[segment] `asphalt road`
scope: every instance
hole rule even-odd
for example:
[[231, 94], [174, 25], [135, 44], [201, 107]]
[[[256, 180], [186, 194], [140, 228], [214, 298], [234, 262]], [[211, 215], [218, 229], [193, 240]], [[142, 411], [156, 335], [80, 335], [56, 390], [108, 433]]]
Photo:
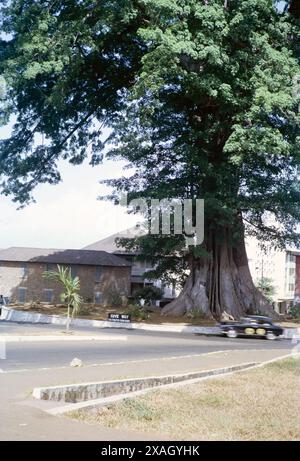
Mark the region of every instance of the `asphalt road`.
[[[34, 342], [30, 343], [13, 342], [6, 345], [6, 359], [0, 361], [0, 368], [4, 371], [14, 371], [28, 369], [53, 368], [67, 366], [74, 357], [80, 358], [85, 365], [153, 359], [188, 356], [211, 352], [231, 350], [266, 349], [287, 349], [287, 354], [291, 347], [291, 342], [286, 340], [270, 341], [262, 339], [231, 339], [219, 337], [208, 337], [175, 333], [136, 331], [112, 329], [106, 330], [101, 328], [101, 335], [105, 334], [128, 337], [126, 341], [89, 341], [85, 342], [77, 341]], [[41, 331], [46, 332], [58, 330], [58, 326], [46, 325], [28, 325], [3, 322], [0, 326], [0, 338], [4, 334], [21, 333], [25, 329], [27, 334], [34, 332], [37, 333]], [[85, 333], [95, 333], [95, 329], [91, 330], [83, 329]]]

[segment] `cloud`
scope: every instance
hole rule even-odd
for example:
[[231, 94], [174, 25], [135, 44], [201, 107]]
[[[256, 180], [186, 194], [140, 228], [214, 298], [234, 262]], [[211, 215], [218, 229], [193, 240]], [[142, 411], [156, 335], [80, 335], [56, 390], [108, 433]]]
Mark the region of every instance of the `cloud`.
[[1, 197], [0, 206], [0, 247], [19, 246], [47, 247], [56, 248], [80, 248], [109, 235], [132, 226], [138, 221], [138, 217], [127, 214], [125, 209], [108, 202], [96, 200], [99, 195], [107, 193], [108, 189], [103, 185], [99, 184], [100, 179], [122, 176], [123, 162], [115, 162], [109, 161], [100, 166], [93, 168], [86, 163], [82, 165], [74, 167], [65, 162], [60, 164], [63, 181], [58, 186], [42, 185], [36, 189], [35, 194], [36, 203], [32, 204], [21, 210], [16, 210], [17, 206], [7, 197]]

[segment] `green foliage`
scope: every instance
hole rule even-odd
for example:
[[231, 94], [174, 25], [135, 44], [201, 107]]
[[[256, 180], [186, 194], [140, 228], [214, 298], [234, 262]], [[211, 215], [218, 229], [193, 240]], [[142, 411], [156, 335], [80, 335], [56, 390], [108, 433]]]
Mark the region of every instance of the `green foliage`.
[[124, 399], [123, 403], [124, 411], [129, 414], [132, 418], [137, 418], [140, 420], [150, 421], [154, 420], [157, 415], [155, 410], [149, 405], [147, 403], [132, 399]]
[[134, 295], [134, 299], [139, 300], [144, 299], [146, 303], [146, 304], [150, 304], [152, 300], [153, 301], [161, 299], [163, 294], [161, 289], [159, 287], [153, 286], [146, 286], [144, 287], [139, 289], [135, 291]]
[[167, 285], [183, 286], [185, 281], [188, 267], [188, 262], [187, 258], [182, 251], [185, 245], [183, 236], [181, 235], [171, 236], [159, 234], [160, 235], [151, 235], [147, 234], [133, 238], [120, 238], [118, 241], [119, 246], [131, 252], [137, 252], [138, 254], [137, 258], [144, 262], [145, 258], [153, 268], [152, 270], [147, 270], [147, 279], [158, 280], [158, 279], [164, 281]]
[[299, 319], [300, 317], [300, 305], [298, 305], [300, 304], [296, 305], [292, 307], [288, 310], [288, 315], [293, 319]]
[[61, 294], [61, 301], [67, 304], [67, 331], [69, 328], [70, 315], [73, 317], [79, 313], [82, 302], [82, 298], [79, 294], [80, 288], [80, 281], [78, 277], [72, 277], [70, 268], [57, 265], [57, 271], [45, 271], [42, 276], [47, 279], [57, 281], [63, 286], [64, 290]]
[[142, 45], [137, 35], [139, 13], [130, 1], [122, 0], [118, 2], [83, 0], [3, 0], [0, 6], [0, 25], [2, 33], [0, 40], [0, 72], [6, 83], [6, 104], [2, 117], [5, 121], [14, 114], [17, 119], [10, 139], [1, 141], [0, 149], [1, 153], [0, 168], [3, 192], [11, 195], [23, 205], [32, 199], [32, 189], [41, 182], [56, 183], [61, 180], [57, 165], [59, 158], [65, 158], [74, 164], [81, 163], [87, 155], [92, 166], [102, 161], [104, 147], [100, 139], [102, 122], [109, 125], [112, 118], [124, 106], [124, 92], [132, 80], [140, 64]]
[[[299, 190], [295, 172], [298, 156], [296, 150], [299, 122], [297, 103], [293, 93], [293, 79], [299, 71], [298, 61], [292, 56], [293, 44], [289, 37], [294, 29], [288, 17], [278, 15], [271, 1], [231, 1], [227, 10], [223, 6], [223, 2], [176, 2], [180, 11], [164, 8], [158, 30], [155, 13], [149, 11], [150, 23], [139, 33], [152, 44], [143, 60], [143, 72], [134, 88], [135, 103], [128, 106], [125, 120], [122, 114], [116, 126], [118, 145], [111, 155], [121, 155], [140, 168], [133, 177], [108, 182], [118, 189], [123, 188], [132, 191], [133, 196], [138, 194], [159, 198], [170, 196], [185, 197], [203, 197], [206, 201], [206, 217], [216, 225], [234, 222], [237, 211], [242, 210], [247, 221], [251, 223], [250, 232], [271, 239], [293, 238], [294, 218], [299, 218]], [[283, 223], [283, 232], [267, 224], [264, 219], [267, 211], [275, 214], [277, 220]], [[154, 1], [146, 4], [154, 11], [158, 11]], [[295, 201], [286, 200], [287, 189]]]
[[131, 315], [132, 319], [135, 320], [147, 320], [149, 317], [150, 316], [141, 306], [137, 305], [130, 305], [128, 309], [128, 314]]
[[273, 280], [269, 278], [265, 277], [264, 277], [260, 279], [257, 284], [257, 287], [264, 295], [270, 302], [272, 302], [275, 294], [276, 293], [276, 289], [275, 289]]

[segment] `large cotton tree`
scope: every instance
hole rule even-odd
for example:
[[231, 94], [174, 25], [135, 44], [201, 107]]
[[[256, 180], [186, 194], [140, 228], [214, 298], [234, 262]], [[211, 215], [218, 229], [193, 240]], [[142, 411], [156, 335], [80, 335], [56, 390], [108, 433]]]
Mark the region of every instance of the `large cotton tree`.
[[[202, 309], [205, 314], [219, 317], [224, 310], [237, 317], [246, 312], [271, 312], [268, 302], [255, 288], [250, 275], [244, 241], [245, 231], [279, 245], [297, 241], [296, 224], [299, 219], [299, 186], [296, 172], [299, 161], [299, 64], [298, 60], [299, 18], [298, 2], [290, 2], [284, 10], [277, 8], [279, 2], [271, 0], [127, 0], [115, 1], [69, 0], [10, 0], [2, 9], [2, 28], [6, 34], [0, 44], [0, 70], [2, 74], [3, 123], [13, 114], [17, 117], [12, 136], [1, 144], [2, 191], [24, 204], [30, 200], [33, 188], [40, 182], [57, 183], [60, 179], [56, 164], [61, 156], [76, 164], [88, 156], [92, 165], [102, 162], [104, 146], [108, 144], [110, 158], [125, 158], [135, 169], [135, 174], [109, 183], [115, 188], [114, 199], [122, 191], [127, 191], [130, 197], [205, 199], [205, 239], [201, 246], [185, 248], [184, 236], [144, 238], [135, 243], [157, 263], [157, 273], [171, 279], [173, 274], [188, 274], [180, 297], [165, 308], [165, 312], [180, 314], [194, 308]], [[100, 141], [102, 125], [112, 127], [112, 133], [107, 142]]]

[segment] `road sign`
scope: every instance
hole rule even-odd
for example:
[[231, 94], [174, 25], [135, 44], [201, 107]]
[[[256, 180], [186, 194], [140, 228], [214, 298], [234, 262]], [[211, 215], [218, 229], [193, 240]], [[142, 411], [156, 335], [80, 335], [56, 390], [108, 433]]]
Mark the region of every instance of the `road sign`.
[[129, 314], [125, 314], [109, 313], [108, 316], [108, 321], [115, 322], [127, 323], [131, 323], [131, 315]]

